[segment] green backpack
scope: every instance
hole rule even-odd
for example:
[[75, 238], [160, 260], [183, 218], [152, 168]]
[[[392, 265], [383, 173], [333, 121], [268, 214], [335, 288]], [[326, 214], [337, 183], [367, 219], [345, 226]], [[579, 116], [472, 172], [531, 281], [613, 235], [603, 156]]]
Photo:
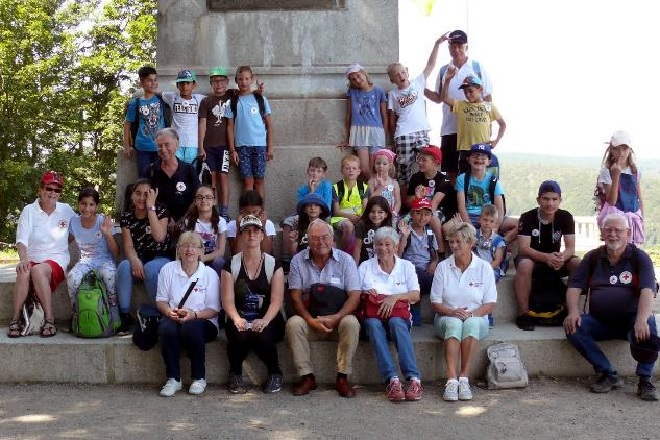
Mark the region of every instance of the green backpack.
[[116, 313], [112, 313], [105, 285], [98, 273], [93, 270], [84, 275], [78, 290], [76, 297], [75, 310], [72, 323], [73, 325], [73, 331], [78, 337], [89, 338], [96, 338], [113, 336], [120, 323]]

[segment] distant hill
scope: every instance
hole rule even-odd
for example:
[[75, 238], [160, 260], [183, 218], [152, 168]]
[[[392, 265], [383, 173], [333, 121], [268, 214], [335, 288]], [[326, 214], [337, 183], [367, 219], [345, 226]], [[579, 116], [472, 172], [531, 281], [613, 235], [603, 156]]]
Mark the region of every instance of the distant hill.
[[[536, 206], [536, 197], [539, 184], [545, 179], [553, 179], [558, 181], [562, 189], [562, 208], [577, 216], [585, 216], [594, 215], [593, 193], [597, 175], [600, 169], [602, 157], [567, 157], [547, 155], [507, 153], [499, 153], [498, 157], [501, 171], [501, 181], [505, 188], [507, 209], [510, 214], [517, 215]], [[660, 159], [651, 159], [638, 164], [642, 174], [642, 194], [645, 206], [645, 221], [648, 245], [660, 243], [660, 165]]]

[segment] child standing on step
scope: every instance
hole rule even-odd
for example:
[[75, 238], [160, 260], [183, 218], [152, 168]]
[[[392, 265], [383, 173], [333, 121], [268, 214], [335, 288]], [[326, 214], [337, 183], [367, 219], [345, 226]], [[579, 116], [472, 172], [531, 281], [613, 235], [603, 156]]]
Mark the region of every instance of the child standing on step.
[[373, 165], [374, 154], [377, 150], [386, 147], [387, 107], [387, 98], [383, 89], [374, 85], [369, 75], [360, 64], [352, 64], [347, 68], [346, 73], [348, 80], [346, 126], [346, 139], [339, 147], [352, 147], [360, 159], [362, 176], [365, 180], [369, 179]]
[[239, 167], [239, 173], [243, 183], [243, 191], [256, 190], [264, 200], [265, 198], [265, 176], [266, 162], [273, 160], [273, 129], [270, 106], [267, 99], [259, 92], [252, 92], [252, 84], [256, 81], [250, 66], [242, 66], [237, 69], [235, 79], [238, 86], [239, 94], [230, 100], [230, 107], [227, 113], [228, 122], [227, 129], [229, 151], [233, 162]]
[[399, 63], [390, 64], [387, 69], [387, 73], [391, 82], [397, 87], [390, 91], [388, 97], [389, 123], [389, 132], [393, 137], [393, 143], [397, 157], [397, 179], [402, 193], [407, 194], [407, 183], [412, 177], [416, 151], [430, 143], [429, 133], [431, 127], [426, 116], [426, 110], [424, 98], [424, 91], [427, 77], [431, 74], [435, 66], [439, 45], [448, 39], [445, 34], [435, 42], [435, 43], [423, 72], [410, 81], [407, 68]]

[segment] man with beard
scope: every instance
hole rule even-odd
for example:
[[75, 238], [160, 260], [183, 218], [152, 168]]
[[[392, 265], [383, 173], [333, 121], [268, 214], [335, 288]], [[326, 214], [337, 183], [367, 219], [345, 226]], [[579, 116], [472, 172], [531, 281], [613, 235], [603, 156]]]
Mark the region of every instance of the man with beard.
[[[569, 280], [567, 294], [568, 315], [563, 323], [568, 340], [593, 367], [599, 378], [589, 387], [593, 393], [604, 393], [624, 385], [607, 358], [595, 342], [600, 340], [617, 339], [630, 340], [632, 356], [638, 361], [636, 373], [639, 377], [637, 395], [643, 400], [658, 401], [655, 387], [651, 382], [658, 346], [658, 340], [655, 318], [652, 312], [652, 303], [656, 284], [652, 261], [646, 253], [629, 243], [631, 230], [625, 217], [619, 214], [610, 214], [604, 221], [601, 235], [606, 244], [589, 252]], [[588, 303], [584, 313], [579, 313], [578, 299], [584, 289], [589, 289]]]

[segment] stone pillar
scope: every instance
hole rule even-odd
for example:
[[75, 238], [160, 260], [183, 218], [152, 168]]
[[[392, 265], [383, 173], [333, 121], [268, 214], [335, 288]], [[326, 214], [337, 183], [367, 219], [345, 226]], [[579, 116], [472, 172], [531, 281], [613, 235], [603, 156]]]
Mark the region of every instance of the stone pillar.
[[[208, 72], [213, 65], [225, 66], [232, 72], [240, 65], [250, 65], [260, 81], [265, 83], [265, 93], [273, 110], [275, 159], [267, 165], [266, 195], [269, 217], [277, 222], [295, 209], [295, 189], [305, 180], [305, 171], [310, 157], [322, 156], [328, 164], [328, 179], [339, 180], [339, 161], [342, 154], [334, 146], [344, 138], [345, 96], [347, 82], [344, 73], [346, 66], [355, 62], [360, 62], [372, 76], [376, 84], [388, 90], [391, 86], [385, 73], [387, 64], [398, 60], [398, 1], [387, 0], [158, 0], [158, 29], [157, 66], [161, 90], [174, 90], [174, 77], [180, 68], [191, 68], [197, 72], [198, 93], [209, 93]], [[234, 176], [230, 190], [230, 213], [236, 213], [241, 184], [233, 170]], [[124, 180], [132, 173], [119, 171], [117, 197], [123, 196]], [[120, 157], [119, 167], [133, 166]]]

